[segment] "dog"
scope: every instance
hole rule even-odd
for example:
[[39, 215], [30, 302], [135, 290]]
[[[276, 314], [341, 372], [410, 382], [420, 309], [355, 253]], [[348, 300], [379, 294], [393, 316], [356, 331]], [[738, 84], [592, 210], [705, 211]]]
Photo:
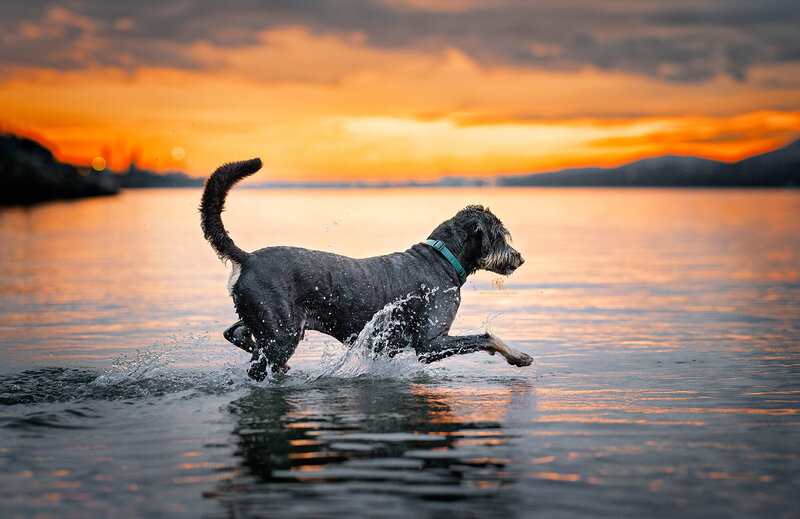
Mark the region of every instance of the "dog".
[[261, 169], [260, 159], [223, 164], [207, 179], [200, 204], [201, 226], [205, 237], [222, 260], [233, 264], [228, 288], [240, 320], [224, 332], [224, 338], [252, 354], [248, 375], [259, 382], [271, 371], [278, 374], [289, 369], [287, 363], [307, 330], [315, 330], [329, 335], [346, 344], [352, 343], [375, 315], [394, 303], [394, 313], [375, 348], [391, 356], [406, 348], [413, 348], [419, 361], [428, 363], [452, 356], [482, 351], [501, 354], [509, 364], [520, 367], [532, 364], [532, 357], [512, 348], [491, 333], [451, 336], [449, 332], [460, 303], [460, 289], [469, 275], [480, 269], [504, 275], [510, 274], [524, 263], [522, 255], [509, 244], [510, 233], [490, 210], [480, 205], [470, 205], [436, 227], [425, 242], [414, 245], [404, 252], [362, 259], [357, 259], [326, 252], [286, 246], [269, 247], [249, 253], [237, 247], [224, 228], [221, 217], [226, 196], [234, 184]]

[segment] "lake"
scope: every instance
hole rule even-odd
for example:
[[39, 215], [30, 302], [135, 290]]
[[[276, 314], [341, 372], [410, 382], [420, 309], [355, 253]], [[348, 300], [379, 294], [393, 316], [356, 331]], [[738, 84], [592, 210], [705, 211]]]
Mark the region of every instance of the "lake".
[[3, 518], [228, 517], [554, 517], [798, 517], [800, 491], [800, 190], [500, 189], [268, 190], [237, 188], [231, 193], [223, 219], [235, 242], [246, 250], [284, 243], [362, 257], [402, 250], [426, 238], [435, 226], [469, 203], [485, 203], [505, 222], [527, 262], [507, 279], [482, 271], [468, 280], [454, 332], [489, 330], [536, 359], [530, 368], [513, 368], [497, 357], [477, 353], [423, 366], [407, 353], [388, 360], [345, 349], [330, 337], [310, 331], [290, 361], [291, 371], [280, 381], [253, 383], [246, 377], [248, 355], [225, 342], [221, 332], [236, 319], [226, 287], [228, 273], [201, 236], [198, 211], [199, 189], [130, 190], [118, 196], [0, 210], [0, 504]]

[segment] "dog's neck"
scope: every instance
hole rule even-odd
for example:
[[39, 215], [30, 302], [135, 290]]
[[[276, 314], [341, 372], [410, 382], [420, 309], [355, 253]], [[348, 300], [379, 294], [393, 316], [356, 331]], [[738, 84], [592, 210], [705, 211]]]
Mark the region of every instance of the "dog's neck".
[[456, 258], [469, 276], [478, 269], [480, 262], [480, 251], [472, 250], [469, 241], [465, 240], [456, 233], [452, 227], [443, 225], [438, 226], [430, 235], [428, 239], [443, 241], [445, 245]]
[[432, 247], [438, 251], [452, 266], [455, 269], [461, 283], [462, 284], [466, 281], [467, 273], [456, 257], [451, 252], [447, 246], [442, 241], [438, 240], [429, 239], [424, 242], [427, 245]]

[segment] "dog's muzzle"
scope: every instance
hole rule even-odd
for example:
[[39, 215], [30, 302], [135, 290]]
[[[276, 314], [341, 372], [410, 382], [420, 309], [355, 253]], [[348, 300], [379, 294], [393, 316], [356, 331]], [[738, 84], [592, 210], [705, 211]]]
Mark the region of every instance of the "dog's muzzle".
[[508, 272], [509, 274], [514, 271], [522, 265], [525, 261], [519, 252], [515, 250], [512, 254]]
[[512, 251], [504, 265], [502, 267], [501, 273], [504, 275], [508, 275], [512, 273], [523, 264], [525, 260], [518, 251], [512, 249]]

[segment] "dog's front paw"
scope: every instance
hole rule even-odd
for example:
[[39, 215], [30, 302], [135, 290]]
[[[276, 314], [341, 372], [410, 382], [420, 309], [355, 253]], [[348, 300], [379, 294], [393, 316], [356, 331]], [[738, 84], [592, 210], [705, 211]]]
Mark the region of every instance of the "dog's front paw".
[[519, 367], [523, 367], [531, 365], [533, 362], [533, 358], [525, 353], [515, 350], [511, 350], [509, 355], [506, 356], [506, 359], [509, 364]]
[[497, 352], [504, 356], [509, 364], [519, 367], [530, 366], [533, 362], [533, 358], [526, 354], [510, 347], [498, 337], [491, 335], [492, 346], [486, 350], [491, 354]]

